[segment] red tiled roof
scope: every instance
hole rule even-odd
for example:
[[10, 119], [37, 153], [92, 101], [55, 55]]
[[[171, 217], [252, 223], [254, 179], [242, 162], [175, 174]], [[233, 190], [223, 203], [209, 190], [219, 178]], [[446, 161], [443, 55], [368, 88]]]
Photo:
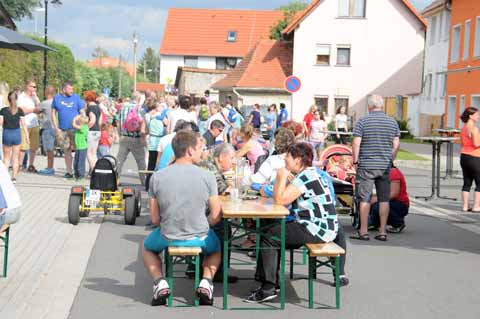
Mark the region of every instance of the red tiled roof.
[[237, 67], [230, 72], [225, 78], [212, 85], [213, 88], [253, 88], [276, 89], [283, 89], [285, 78], [292, 74], [292, 58], [293, 54], [292, 43], [288, 42], [271, 40], [261, 40], [248, 54], [240, 63]]
[[[174, 8], [169, 10], [166, 26], [159, 54], [167, 55], [234, 57], [244, 57], [260, 39], [269, 39], [270, 29], [275, 23], [284, 17], [284, 13], [280, 11], [234, 10], [198, 9], [182, 9]], [[227, 41], [228, 31], [237, 31], [237, 38], [235, 42]]]
[[158, 92], [164, 92], [165, 90], [165, 86], [164, 84], [154, 83], [141, 82], [137, 82], [137, 91], [146, 91], [148, 90]]
[[[98, 58], [88, 61], [87, 64], [88, 66], [96, 68], [115, 68], [119, 66], [120, 62], [121, 61], [117, 58], [109, 57], [101, 57], [103, 58]], [[122, 60], [122, 66], [129, 75], [132, 76], [134, 75], [134, 70], [133, 66]]]
[[[313, 0], [307, 8], [299, 14], [296, 14], [294, 18], [290, 24], [281, 32], [284, 34], [289, 34], [296, 29], [299, 24], [323, 1], [321, 0]], [[425, 20], [416, 10], [409, 0], [400, 0], [420, 22], [423, 26], [427, 27], [427, 23]]]

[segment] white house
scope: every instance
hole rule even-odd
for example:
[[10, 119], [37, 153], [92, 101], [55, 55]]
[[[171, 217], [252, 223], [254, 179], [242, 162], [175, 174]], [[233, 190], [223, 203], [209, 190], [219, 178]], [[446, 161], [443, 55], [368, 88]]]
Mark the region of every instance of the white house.
[[339, 106], [347, 106], [349, 114], [357, 117], [366, 113], [366, 102], [368, 95], [375, 93], [387, 97], [417, 93], [421, 92], [422, 76], [422, 66], [426, 23], [407, 0], [314, 0], [305, 11], [298, 15], [283, 31], [284, 37], [294, 41], [293, 62], [293, 74], [301, 79], [302, 87], [298, 92], [293, 94], [293, 117], [298, 120], [303, 118], [309, 107], [314, 103], [331, 116]]
[[[422, 15], [428, 21], [423, 76], [424, 74], [422, 94], [409, 97], [409, 103], [408, 116], [410, 120], [409, 124], [412, 132], [415, 136], [429, 134], [430, 125], [434, 122], [439, 126], [440, 118], [445, 111], [446, 81], [446, 73], [448, 65], [449, 41], [450, 19], [450, 11], [445, 0], [438, 0], [433, 2], [423, 10]], [[447, 126], [454, 127], [455, 123], [445, 123]], [[455, 115], [448, 118], [454, 121]], [[437, 120], [433, 120], [436, 116]]]
[[175, 8], [169, 10], [166, 26], [160, 50], [160, 84], [174, 83], [178, 68], [183, 67], [206, 69], [233, 69], [237, 64], [260, 40], [269, 38], [271, 26], [277, 23], [283, 16], [283, 11], [238, 10], [210, 9], [183, 9]]

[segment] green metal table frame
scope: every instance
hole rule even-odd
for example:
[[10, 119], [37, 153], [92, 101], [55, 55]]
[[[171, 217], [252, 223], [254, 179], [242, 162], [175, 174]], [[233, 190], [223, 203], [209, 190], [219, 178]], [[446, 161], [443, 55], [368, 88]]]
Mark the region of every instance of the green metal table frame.
[[9, 243], [9, 239], [10, 227], [8, 227], [4, 233], [6, 234], [4, 236], [0, 236], [0, 238], [3, 242], [4, 252], [3, 271], [3, 277], [7, 277], [8, 258]]
[[[260, 240], [261, 236], [270, 236], [264, 231], [276, 224], [274, 223], [270, 223], [264, 226], [260, 226], [261, 217], [254, 217], [256, 220], [256, 225], [255, 230], [246, 229], [243, 224], [239, 223], [239, 224], [232, 223], [229, 218], [224, 218], [224, 228], [223, 265], [223, 309], [228, 311], [228, 274], [229, 270], [228, 257], [229, 245], [232, 241], [252, 234], [256, 234], [256, 248], [257, 254], [256, 258], [258, 262], [258, 256], [261, 248], [260, 245]], [[276, 218], [274, 219], [280, 220], [281, 230], [281, 234], [280, 238], [272, 236], [271, 238], [280, 241], [280, 283], [279, 281], [280, 289], [280, 308], [281, 310], [285, 309], [285, 239], [286, 217]], [[241, 229], [245, 229], [245, 233], [237, 236], [232, 235], [232, 238], [229, 238], [228, 229], [231, 224], [232, 224]], [[244, 218], [253, 218], [247, 216]]]

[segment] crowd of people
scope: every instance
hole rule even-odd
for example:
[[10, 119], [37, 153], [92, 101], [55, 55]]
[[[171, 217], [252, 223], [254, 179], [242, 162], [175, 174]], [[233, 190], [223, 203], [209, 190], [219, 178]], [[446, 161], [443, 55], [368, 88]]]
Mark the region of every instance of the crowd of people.
[[[0, 123], [3, 128], [4, 164], [12, 167], [11, 181], [15, 182], [25, 152], [29, 154], [27, 172], [36, 173], [35, 158], [40, 138], [47, 157], [47, 167], [37, 172], [46, 175], [55, 175], [54, 153], [56, 145], [63, 151], [66, 168], [65, 178], [87, 178], [98, 157], [110, 154], [112, 142], [118, 141], [117, 169], [120, 176], [128, 154], [132, 153], [137, 165], [141, 183], [148, 190], [150, 215], [153, 226], [157, 226], [145, 240], [142, 250], [145, 265], [154, 280], [153, 305], [165, 304], [171, 291], [163, 274], [160, 253], [170, 245], [201, 246], [204, 254], [202, 276], [197, 292], [202, 304], [212, 305], [213, 301], [213, 281], [222, 281], [222, 258], [223, 231], [221, 202], [218, 195], [227, 195], [234, 186], [224, 175], [231, 170], [236, 160], [247, 158], [250, 172], [243, 177], [242, 185], [258, 191], [261, 196], [272, 197], [275, 203], [289, 208], [290, 212], [286, 227], [286, 248], [296, 249], [307, 243], [321, 243], [333, 241], [347, 251], [346, 236], [335, 212], [336, 200], [332, 179], [322, 168], [325, 163], [320, 160], [320, 154], [324, 146], [327, 130], [324, 115], [313, 105], [301, 124], [291, 120], [283, 103], [278, 112], [275, 104], [270, 105], [263, 117], [258, 103], [249, 114], [241, 114], [229, 98], [223, 105], [211, 100], [207, 91], [196, 106], [191, 96], [165, 97], [156, 96], [154, 92], [134, 92], [131, 99], [111, 103], [92, 91], [83, 92], [82, 97], [74, 93], [73, 84], [65, 82], [58, 94], [53, 87], [46, 87], [45, 100], [41, 103], [35, 92], [36, 84], [28, 80], [24, 90], [14, 90], [8, 95], [9, 107], [0, 110]], [[369, 100], [369, 114], [357, 121], [353, 134], [353, 163], [356, 168], [356, 199], [359, 203], [361, 228], [350, 238], [369, 241], [368, 231], [378, 227], [377, 240], [387, 241], [387, 232], [401, 232], [405, 226], [404, 218], [408, 211], [409, 202], [403, 175], [391, 168], [400, 142], [398, 124], [383, 113], [383, 98], [373, 95]], [[278, 254], [280, 225], [273, 222], [267, 230], [268, 236], [261, 236], [260, 246], [264, 248], [258, 258], [255, 278], [262, 286], [246, 295], [245, 302], [264, 302], [277, 297], [279, 261]], [[341, 107], [334, 119], [338, 142], [345, 143], [342, 133], [348, 132], [346, 109]], [[340, 258], [340, 285], [350, 284], [345, 271], [346, 254]], [[371, 196], [374, 183], [377, 188], [376, 197]], [[232, 276], [226, 279], [234, 283], [238, 279]], [[267, 134], [262, 135], [262, 121]], [[252, 244], [256, 238], [250, 237]]]

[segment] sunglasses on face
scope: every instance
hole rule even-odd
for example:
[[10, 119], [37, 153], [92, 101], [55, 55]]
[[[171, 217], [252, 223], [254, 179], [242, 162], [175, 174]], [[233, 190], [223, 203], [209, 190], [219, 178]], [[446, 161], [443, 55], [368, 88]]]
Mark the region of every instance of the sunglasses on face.
[[29, 86], [32, 88], [38, 88], [35, 86]]

